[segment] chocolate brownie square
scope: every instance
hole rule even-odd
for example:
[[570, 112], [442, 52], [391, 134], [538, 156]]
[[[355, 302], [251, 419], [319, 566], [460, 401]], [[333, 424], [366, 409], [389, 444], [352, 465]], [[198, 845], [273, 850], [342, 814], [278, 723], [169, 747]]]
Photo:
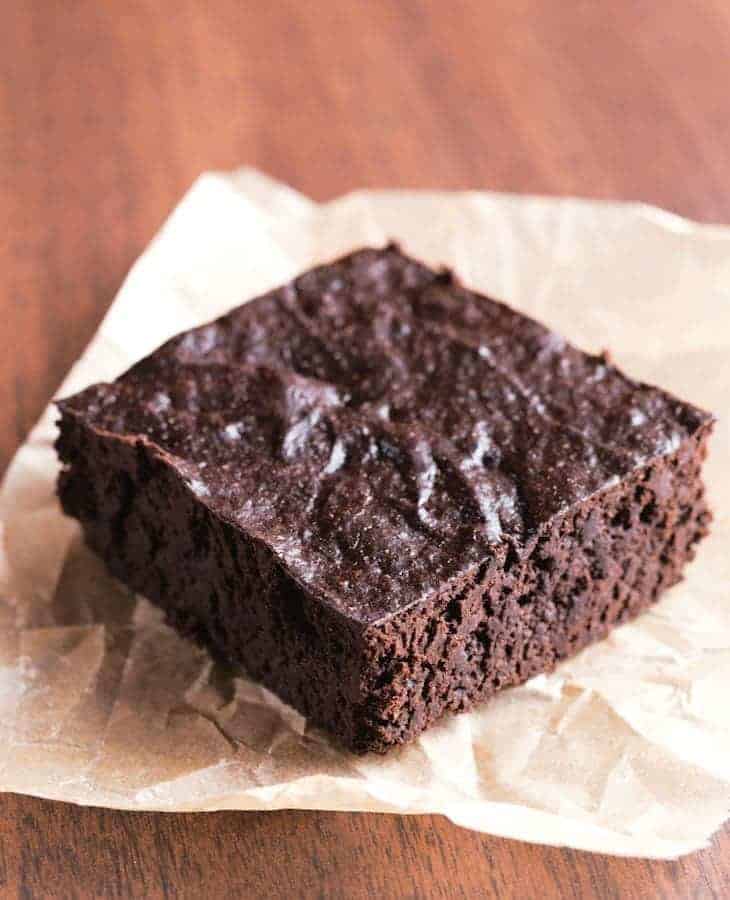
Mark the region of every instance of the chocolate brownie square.
[[668, 393], [626, 377], [604, 357], [586, 354], [528, 317], [464, 287], [449, 270], [434, 271], [391, 246], [360, 251], [313, 270], [209, 323], [173, 338], [112, 383], [97, 384], [60, 403], [60, 498], [65, 511], [80, 521], [87, 541], [117, 577], [164, 609], [170, 624], [253, 675], [353, 751], [383, 750], [411, 739], [446, 712], [462, 710], [546, 670], [647, 607], [677, 580], [710, 522], [699, 471], [714, 418]]

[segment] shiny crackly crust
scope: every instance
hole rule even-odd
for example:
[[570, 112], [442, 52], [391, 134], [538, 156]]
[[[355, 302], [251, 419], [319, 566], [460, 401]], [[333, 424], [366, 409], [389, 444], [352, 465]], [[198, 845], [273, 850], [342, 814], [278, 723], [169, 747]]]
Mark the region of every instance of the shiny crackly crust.
[[61, 404], [62, 411], [112, 435], [151, 442], [204, 504], [270, 547], [290, 573], [326, 603], [363, 622], [373, 621], [419, 600], [490, 555], [505, 541], [522, 549], [544, 522], [654, 457], [672, 451], [709, 417], [661, 391], [629, 380], [603, 358], [582, 353], [539, 324], [498, 303], [463, 289], [449, 273], [435, 273], [392, 248], [363, 251], [315, 270], [209, 324], [176, 337], [111, 384], [96, 385]]

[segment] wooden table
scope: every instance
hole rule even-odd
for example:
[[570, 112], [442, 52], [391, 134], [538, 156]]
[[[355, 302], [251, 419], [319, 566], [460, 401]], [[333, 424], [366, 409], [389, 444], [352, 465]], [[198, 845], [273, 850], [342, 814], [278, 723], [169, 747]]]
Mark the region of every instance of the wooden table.
[[[194, 177], [203, 170], [254, 164], [321, 200], [357, 186], [479, 188], [645, 200], [702, 220], [730, 221], [730, 6], [726, 0], [587, 2], [560, 0], [370, 0], [354, 4], [307, 0], [167, 0], [26, 0], [4, 4], [0, 45], [0, 452], [4, 466], [91, 335], [127, 270]], [[706, 851], [675, 862], [629, 861], [500, 840], [460, 830], [440, 818], [310, 813], [159, 815], [84, 809], [17, 796], [0, 797], [0, 891], [8, 897], [487, 897], [720, 897], [730, 892], [730, 828]]]

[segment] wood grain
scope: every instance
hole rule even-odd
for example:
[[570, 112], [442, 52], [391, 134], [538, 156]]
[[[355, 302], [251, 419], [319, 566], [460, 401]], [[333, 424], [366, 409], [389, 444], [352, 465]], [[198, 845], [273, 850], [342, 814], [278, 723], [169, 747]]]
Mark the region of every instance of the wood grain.
[[[256, 165], [320, 200], [358, 186], [482, 188], [648, 201], [708, 221], [730, 221], [730, 109], [730, 7], [725, 0], [698, 3], [625, 0], [609, 4], [536, 0], [371, 0], [367, 3], [161, 0], [28, 0], [3, 5], [0, 63], [0, 463], [4, 467], [95, 328], [129, 267], [191, 181], [204, 169]], [[724, 897], [730, 892], [730, 830], [725, 829], [708, 850], [676, 862], [628, 861], [504, 841], [460, 830], [440, 818], [306, 813], [158, 815], [79, 809], [29, 798], [0, 797], [0, 892], [7, 897], [582, 897]]]

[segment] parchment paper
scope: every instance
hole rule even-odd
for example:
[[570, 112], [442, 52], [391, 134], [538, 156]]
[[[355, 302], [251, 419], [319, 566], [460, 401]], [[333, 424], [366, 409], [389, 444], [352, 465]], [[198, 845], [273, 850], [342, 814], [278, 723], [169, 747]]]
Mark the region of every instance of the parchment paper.
[[360, 192], [321, 206], [252, 170], [206, 175], [198, 180], [132, 271], [96, 336], [61, 388], [61, 395], [115, 375], [175, 332], [199, 323], [289, 278], [308, 266], [361, 245], [394, 237], [416, 256], [453, 266], [466, 282], [535, 315], [588, 350], [608, 349], [631, 374], [667, 387], [721, 415], [706, 472], [717, 521], [686, 577], [655, 609], [559, 668], [467, 715], [449, 717], [413, 745], [384, 757], [347, 755], [259, 685], [213, 664], [205, 652], [176, 636], [150, 604], [113, 581], [80, 541], [75, 524], [61, 516], [55, 498], [54, 411], [47, 410], [6, 473], [0, 497], [0, 789], [81, 803], [140, 810], [184, 810], [301, 808], [442, 813], [460, 825], [499, 835], [618, 854], [670, 857], [702, 847], [730, 811], [730, 519], [728, 399], [730, 395], [730, 229], [696, 225], [653, 208], [481, 193]]

